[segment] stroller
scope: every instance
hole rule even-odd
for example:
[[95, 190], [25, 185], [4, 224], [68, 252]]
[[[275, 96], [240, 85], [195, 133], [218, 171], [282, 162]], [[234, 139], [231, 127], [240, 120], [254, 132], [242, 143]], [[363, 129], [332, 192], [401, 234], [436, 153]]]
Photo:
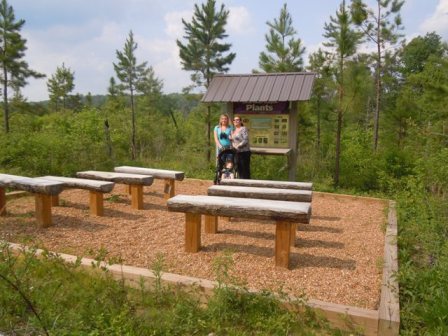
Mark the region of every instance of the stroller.
[[216, 172], [214, 182], [215, 185], [220, 183], [222, 179], [232, 179], [237, 178], [237, 153], [235, 149], [231, 148], [225, 148], [218, 153]]

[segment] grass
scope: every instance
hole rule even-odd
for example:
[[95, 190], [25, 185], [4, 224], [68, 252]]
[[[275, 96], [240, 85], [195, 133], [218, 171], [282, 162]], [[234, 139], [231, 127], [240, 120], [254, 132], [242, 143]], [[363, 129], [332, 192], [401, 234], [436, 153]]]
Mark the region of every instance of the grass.
[[331, 329], [326, 323], [304, 307], [303, 300], [288, 303], [295, 306], [300, 313], [284, 309], [278, 300], [277, 295], [267, 292], [261, 294], [254, 294], [227, 281], [234, 281], [227, 276], [232, 265], [229, 257], [225, 255], [215, 261], [215, 269], [220, 283], [207, 305], [202, 304], [195, 293], [164, 285], [161, 281], [164, 265], [164, 258], [160, 254], [152, 263], [156, 277], [155, 285], [149, 290], [142, 279], [140, 289], [127, 288], [122, 281], [115, 281], [107, 271], [99, 267], [101, 261], [105, 259], [106, 252], [102, 248], [97, 255], [97, 262], [92, 265], [93, 272], [80, 267], [79, 262], [72, 264], [64, 263], [57, 255], [46, 253], [38, 259], [32, 250], [14, 255], [7, 245], [3, 244], [0, 249], [0, 332], [13, 335], [229, 335], [344, 335], [339, 331]]

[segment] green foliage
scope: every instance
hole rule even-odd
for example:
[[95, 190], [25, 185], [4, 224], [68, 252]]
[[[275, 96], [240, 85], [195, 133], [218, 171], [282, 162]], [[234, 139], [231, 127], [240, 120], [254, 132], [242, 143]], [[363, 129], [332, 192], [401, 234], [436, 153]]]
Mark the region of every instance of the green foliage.
[[44, 75], [30, 69], [27, 62], [24, 59], [26, 48], [26, 40], [21, 36], [20, 32], [26, 21], [22, 19], [16, 21], [13, 7], [8, 4], [7, 0], [2, 0], [0, 4], [0, 39], [2, 46], [0, 56], [0, 67], [1, 69], [0, 80], [2, 84], [4, 122], [5, 133], [9, 132], [9, 111], [8, 86], [17, 89], [23, 87], [28, 83], [26, 81], [28, 77], [38, 78], [44, 77]]
[[[268, 293], [254, 294], [242, 288], [238, 288], [227, 282], [218, 288], [206, 307], [200, 304], [197, 293], [188, 293], [177, 288], [164, 287], [160, 281], [163, 268], [163, 256], [157, 257], [153, 264], [156, 274], [156, 287], [148, 290], [143, 280], [139, 291], [125, 287], [123, 281], [115, 281], [107, 271], [95, 267], [96, 273], [80, 268], [80, 259], [72, 264], [66, 264], [56, 255], [45, 253], [37, 259], [34, 249], [15, 255], [7, 245], [1, 244], [0, 251], [0, 330], [8, 334], [41, 335], [188, 335], [196, 334], [207, 335], [211, 333], [231, 335], [280, 335], [289, 334], [300, 335], [329, 334], [331, 330], [325, 323], [307, 311], [301, 314], [284, 309], [276, 296]], [[297, 309], [303, 308], [303, 300], [296, 302], [289, 302], [289, 306], [296, 305]], [[98, 262], [103, 261], [107, 253], [102, 249], [98, 255]], [[229, 255], [217, 263], [228, 264]], [[229, 271], [231, 266], [222, 266]]]
[[64, 62], [61, 67], [57, 67], [56, 72], [48, 79], [47, 84], [50, 100], [54, 106], [56, 111], [59, 109], [60, 103], [62, 103], [62, 109], [66, 109], [66, 101], [68, 96], [70, 92], [72, 92], [75, 86], [74, 83], [74, 72], [71, 71], [70, 68], [66, 68]]
[[303, 70], [303, 56], [305, 49], [300, 38], [293, 38], [297, 33], [292, 24], [292, 18], [285, 3], [282, 8], [278, 19], [274, 19], [273, 23], [268, 21], [267, 24], [270, 28], [269, 33], [265, 35], [266, 45], [267, 52], [261, 52], [259, 58], [259, 65], [262, 70], [266, 72], [295, 72]]
[[237, 54], [233, 53], [225, 54], [230, 50], [231, 44], [220, 42], [226, 38], [225, 27], [229, 13], [225, 8], [223, 3], [217, 11], [215, 0], [207, 0], [207, 2], [201, 5], [195, 4], [193, 17], [191, 22], [186, 22], [183, 18], [182, 21], [184, 27], [186, 43], [185, 44], [178, 40], [176, 41], [179, 48], [179, 55], [181, 59], [181, 64], [184, 70], [193, 71], [191, 78], [195, 85], [208, 87], [209, 84], [214, 74], [226, 72], [230, 69], [228, 67], [232, 62]]

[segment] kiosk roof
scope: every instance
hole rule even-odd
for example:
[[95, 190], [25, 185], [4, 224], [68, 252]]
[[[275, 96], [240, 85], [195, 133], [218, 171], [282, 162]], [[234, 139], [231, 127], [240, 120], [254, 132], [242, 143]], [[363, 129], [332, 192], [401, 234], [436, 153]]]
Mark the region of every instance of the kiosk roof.
[[270, 73], [248, 74], [235, 74], [231, 75], [225, 74], [219, 74], [215, 75], [210, 84], [206, 93], [201, 101], [207, 103], [216, 102], [269, 102], [292, 101], [305, 101], [310, 99], [314, 79], [316, 74], [312, 72], [294, 72], [292, 73]]

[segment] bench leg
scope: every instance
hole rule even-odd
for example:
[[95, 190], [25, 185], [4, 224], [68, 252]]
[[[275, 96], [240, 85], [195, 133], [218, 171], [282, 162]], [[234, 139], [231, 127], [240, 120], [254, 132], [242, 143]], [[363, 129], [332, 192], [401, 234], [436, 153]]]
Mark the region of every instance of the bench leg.
[[44, 228], [52, 225], [51, 206], [52, 200], [52, 196], [43, 194], [35, 194], [35, 200], [36, 218], [38, 227]]
[[165, 199], [168, 199], [175, 196], [175, 180], [173, 179], [165, 179], [164, 182], [164, 195]]
[[275, 266], [289, 269], [290, 250], [291, 244], [291, 234], [292, 228], [291, 230], [292, 222], [277, 221], [276, 224], [275, 250]]
[[53, 195], [52, 197], [51, 195], [52, 202], [52, 206], [59, 206], [59, 195]]
[[201, 214], [186, 213], [185, 230], [185, 251], [194, 253], [199, 251], [201, 246]]
[[295, 246], [296, 233], [298, 225], [296, 224], [298, 223], [291, 223], [290, 228], [291, 226], [291, 229], [290, 246], [293, 247]]
[[127, 189], [128, 195], [131, 195], [132, 194], [132, 190], [131, 185], [127, 185]]
[[6, 215], [6, 193], [4, 188], [0, 188], [0, 216], [2, 216]]
[[103, 192], [89, 191], [90, 197], [90, 214], [97, 216], [103, 216], [104, 212], [103, 201]]
[[216, 216], [208, 215], [204, 215], [205, 222], [204, 220], [205, 226], [205, 233], [212, 234], [216, 234], [218, 231], [218, 217]]
[[143, 186], [141, 185], [130, 185], [131, 191], [131, 207], [134, 209], [139, 209], [137, 210], [143, 209]]

